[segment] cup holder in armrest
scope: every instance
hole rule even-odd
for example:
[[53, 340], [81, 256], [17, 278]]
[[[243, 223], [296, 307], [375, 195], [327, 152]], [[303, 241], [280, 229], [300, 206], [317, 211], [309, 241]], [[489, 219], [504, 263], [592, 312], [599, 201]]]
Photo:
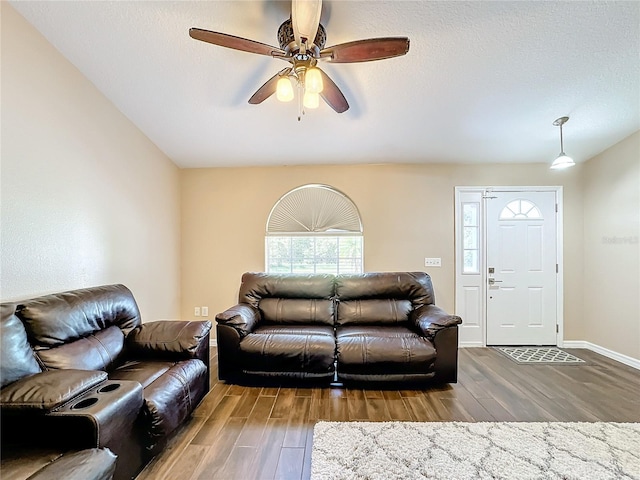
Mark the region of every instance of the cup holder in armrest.
[[99, 393], [105, 393], [114, 391], [120, 388], [121, 384], [117, 383], [111, 383], [99, 388], [97, 391]]
[[71, 408], [75, 410], [78, 409], [84, 409], [89, 407], [93, 405], [98, 402], [98, 398], [94, 397], [91, 397], [84, 399], [73, 405]]

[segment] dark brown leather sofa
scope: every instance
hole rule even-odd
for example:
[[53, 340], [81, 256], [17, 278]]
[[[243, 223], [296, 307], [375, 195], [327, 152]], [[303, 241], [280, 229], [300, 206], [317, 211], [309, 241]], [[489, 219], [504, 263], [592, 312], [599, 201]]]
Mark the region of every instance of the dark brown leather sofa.
[[243, 274], [239, 295], [239, 303], [216, 316], [219, 378], [232, 383], [270, 379], [281, 381], [289, 379], [306, 380], [323, 383], [339, 382], [344, 384], [399, 383], [421, 383], [426, 382], [453, 383], [457, 382], [458, 327], [462, 319], [437, 308], [430, 276], [423, 272], [380, 272], [354, 275], [312, 275], [249, 273]]
[[1, 416], [2, 475], [9, 475], [8, 468], [25, 467], [15, 460], [16, 451], [28, 458], [24, 453], [36, 448], [54, 448], [61, 452], [72, 452], [92, 448], [107, 448], [117, 456], [114, 479], [132, 479], [156, 453], [163, 448], [171, 434], [187, 419], [209, 390], [209, 342], [210, 322], [162, 321], [142, 323], [138, 307], [130, 290], [122, 285], [107, 285], [44, 296], [20, 302], [1, 304], [0, 412]]

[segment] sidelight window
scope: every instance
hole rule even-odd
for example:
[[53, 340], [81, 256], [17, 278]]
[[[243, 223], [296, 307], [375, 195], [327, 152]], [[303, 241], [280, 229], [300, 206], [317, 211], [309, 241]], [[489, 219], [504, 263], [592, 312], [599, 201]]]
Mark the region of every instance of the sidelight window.
[[477, 202], [466, 202], [462, 204], [462, 219], [463, 223], [462, 227], [463, 235], [463, 274], [478, 274], [480, 270], [480, 204]]

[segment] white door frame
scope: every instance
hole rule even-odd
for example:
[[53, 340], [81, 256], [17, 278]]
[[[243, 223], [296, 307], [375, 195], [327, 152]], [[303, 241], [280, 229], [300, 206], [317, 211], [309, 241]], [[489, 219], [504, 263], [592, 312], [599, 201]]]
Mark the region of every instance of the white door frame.
[[[563, 186], [474, 186], [470, 187], [459, 186], [455, 188], [455, 228], [455, 313], [464, 319], [459, 332], [459, 343], [461, 347], [486, 347], [486, 323], [487, 319], [486, 302], [487, 271], [486, 258], [487, 251], [486, 240], [486, 220], [485, 197], [490, 196], [490, 192], [506, 192], [549, 191], [555, 192], [557, 213], [556, 218], [556, 230], [557, 234], [556, 249], [557, 277], [556, 287], [557, 299], [556, 314], [557, 322], [556, 345], [562, 347], [564, 338], [563, 293]], [[463, 264], [462, 207], [465, 202], [477, 203], [480, 207], [479, 236], [480, 240], [479, 253], [479, 269], [477, 273], [462, 273]]]

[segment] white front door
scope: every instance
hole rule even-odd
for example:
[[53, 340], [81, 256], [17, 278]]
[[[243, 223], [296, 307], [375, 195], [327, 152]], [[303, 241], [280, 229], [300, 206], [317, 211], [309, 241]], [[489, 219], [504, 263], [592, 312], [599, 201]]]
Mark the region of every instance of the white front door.
[[491, 191], [486, 194], [486, 279], [487, 345], [556, 345], [557, 301], [556, 194], [552, 191]]

